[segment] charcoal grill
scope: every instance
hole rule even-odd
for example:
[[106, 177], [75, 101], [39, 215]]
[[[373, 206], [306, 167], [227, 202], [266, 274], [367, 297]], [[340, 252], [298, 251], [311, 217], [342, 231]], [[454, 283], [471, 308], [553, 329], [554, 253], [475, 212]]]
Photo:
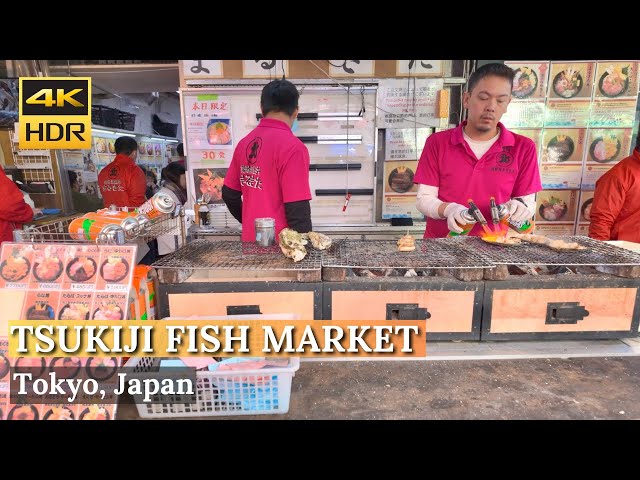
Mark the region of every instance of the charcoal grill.
[[[485, 282], [481, 339], [497, 340], [620, 338], [637, 335], [640, 318], [640, 254], [586, 236], [549, 236], [550, 240], [559, 239], [584, 245], [585, 250], [558, 252], [546, 246], [530, 243], [513, 246], [490, 245], [475, 237], [466, 238], [463, 247], [480, 255], [487, 261], [497, 265], [494, 269], [485, 271], [485, 280], [502, 280]], [[548, 271], [561, 273], [548, 275], [509, 275], [508, 270], [512, 266], [536, 266], [551, 267]]]
[[159, 273], [159, 295], [158, 302], [160, 316], [219, 315], [270, 313], [298, 313], [301, 319], [322, 319], [321, 253], [308, 245], [306, 257], [298, 263], [284, 256], [279, 247], [261, 247], [252, 242], [226, 241], [213, 241], [197, 239], [152, 264]]
[[156, 269], [227, 270], [246, 270], [312, 272], [320, 272], [321, 266], [321, 253], [309, 246], [306, 257], [301, 262], [295, 262], [285, 256], [277, 245], [273, 247], [261, 247], [252, 242], [224, 241], [212, 241], [201, 239], [195, 240], [173, 253], [164, 257], [153, 264]]
[[567, 242], [575, 242], [587, 248], [583, 250], [561, 252], [553, 250], [547, 246], [526, 242], [513, 246], [491, 245], [476, 237], [469, 237], [465, 239], [463, 245], [466, 250], [475, 253], [489, 263], [496, 265], [551, 265], [574, 266], [640, 266], [640, 253], [628, 250], [597, 240], [584, 236], [549, 236], [550, 240], [561, 239]]

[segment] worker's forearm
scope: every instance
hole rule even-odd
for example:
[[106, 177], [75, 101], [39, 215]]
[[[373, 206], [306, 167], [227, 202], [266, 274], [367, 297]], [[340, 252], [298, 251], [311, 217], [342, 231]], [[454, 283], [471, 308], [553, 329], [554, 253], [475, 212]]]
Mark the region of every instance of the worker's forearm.
[[222, 198], [226, 205], [228, 209], [230, 214], [240, 223], [242, 223], [242, 193], [239, 191], [230, 188], [223, 184], [222, 191]]

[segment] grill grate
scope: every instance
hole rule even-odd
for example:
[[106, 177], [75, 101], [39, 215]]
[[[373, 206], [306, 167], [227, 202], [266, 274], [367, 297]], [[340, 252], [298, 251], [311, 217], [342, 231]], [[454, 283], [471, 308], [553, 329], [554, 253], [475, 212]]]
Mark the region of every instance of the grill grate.
[[232, 241], [211, 241], [198, 238], [175, 252], [155, 262], [153, 266], [157, 268], [202, 269], [296, 271], [321, 270], [321, 253], [307, 244], [307, 256], [301, 261], [296, 263], [291, 259], [285, 257], [278, 246], [270, 247], [259, 247], [256, 243]]
[[588, 250], [578, 250], [574, 252], [557, 252], [545, 246], [524, 242], [513, 247], [488, 244], [477, 237], [469, 237], [465, 239], [464, 248], [479, 254], [489, 262], [496, 264], [521, 265], [543, 265], [582, 266], [607, 265], [630, 266], [640, 265], [640, 254], [584, 236], [549, 236], [550, 239], [560, 239], [570, 242], [576, 242], [586, 247]]
[[366, 268], [370, 269], [399, 268], [413, 269], [434, 268], [461, 269], [468, 268], [483, 268], [495, 266], [487, 258], [471, 250], [461, 249], [461, 244], [465, 239], [458, 238], [446, 239], [424, 239], [416, 240], [416, 250], [412, 252], [398, 252], [396, 240], [386, 241], [373, 240], [369, 241], [351, 240], [336, 240], [326, 252], [322, 261], [323, 267]]

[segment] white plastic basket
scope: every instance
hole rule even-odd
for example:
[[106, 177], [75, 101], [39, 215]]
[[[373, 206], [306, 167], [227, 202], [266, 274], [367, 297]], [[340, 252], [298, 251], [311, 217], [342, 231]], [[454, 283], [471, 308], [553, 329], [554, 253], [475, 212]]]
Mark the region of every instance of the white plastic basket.
[[[185, 395], [180, 396], [181, 402], [171, 403], [136, 403], [137, 412], [141, 418], [171, 418], [205, 416], [254, 415], [259, 414], [283, 414], [288, 413], [292, 379], [300, 365], [299, 358], [290, 358], [288, 367], [245, 370], [217, 371], [197, 371], [195, 395], [187, 396], [189, 403], [184, 402]], [[136, 373], [144, 374], [144, 378], [163, 377], [159, 370], [160, 358], [148, 357], [130, 358], [126, 365], [134, 370], [128, 377], [135, 377]], [[152, 402], [158, 399], [152, 396]]]

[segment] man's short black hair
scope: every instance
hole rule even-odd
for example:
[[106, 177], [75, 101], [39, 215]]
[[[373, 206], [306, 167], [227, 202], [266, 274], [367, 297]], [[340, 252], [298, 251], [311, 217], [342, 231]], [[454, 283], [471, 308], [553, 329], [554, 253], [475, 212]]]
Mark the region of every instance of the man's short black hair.
[[503, 78], [509, 81], [513, 88], [513, 81], [515, 76], [515, 72], [512, 68], [500, 63], [490, 63], [482, 66], [475, 70], [471, 75], [468, 81], [467, 90], [470, 94], [480, 80], [489, 76], [495, 76]]
[[184, 156], [184, 150], [183, 143], [179, 143], [176, 148], [177, 152], [179, 156]]
[[121, 154], [130, 155], [134, 151], [136, 151], [138, 147], [138, 143], [134, 138], [127, 136], [123, 136], [116, 139], [114, 145], [115, 150], [116, 154]]
[[161, 170], [161, 180], [168, 180], [179, 186], [180, 184], [180, 176], [186, 173], [185, 167], [180, 164], [176, 162], [172, 162]]
[[271, 112], [284, 112], [291, 117], [298, 106], [299, 93], [294, 85], [286, 79], [280, 79], [269, 82], [263, 89], [261, 96], [261, 109], [264, 116]]

